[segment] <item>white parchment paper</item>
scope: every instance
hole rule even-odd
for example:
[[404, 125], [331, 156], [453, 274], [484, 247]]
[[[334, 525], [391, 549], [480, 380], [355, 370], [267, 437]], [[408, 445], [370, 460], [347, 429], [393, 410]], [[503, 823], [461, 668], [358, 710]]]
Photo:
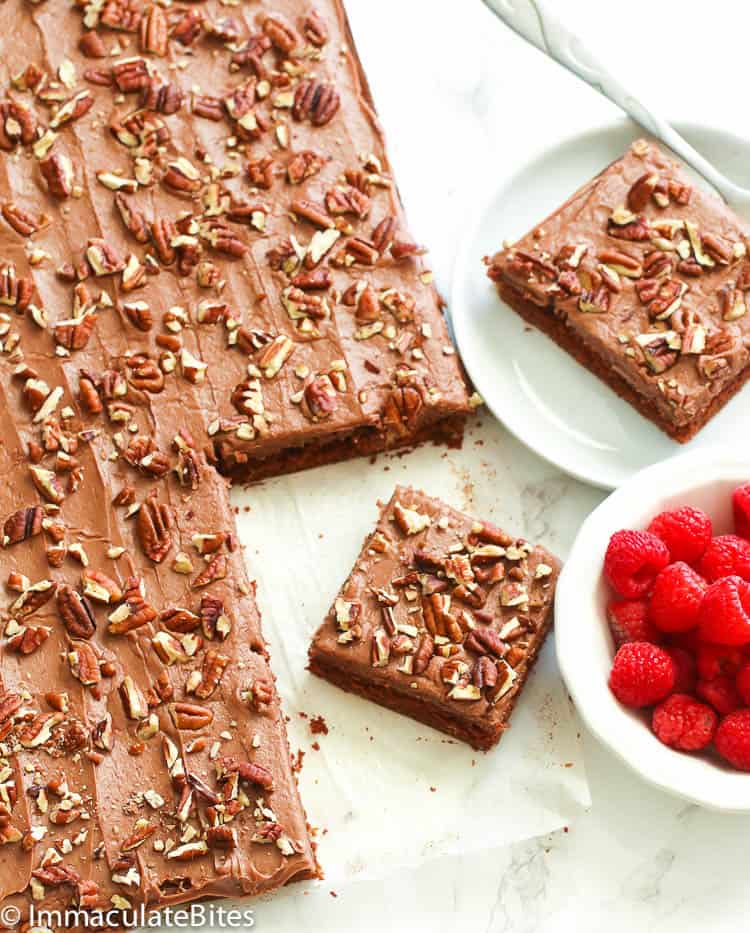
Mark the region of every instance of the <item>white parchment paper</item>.
[[[326, 886], [381, 877], [432, 858], [496, 847], [552, 831], [569, 823], [590, 802], [577, 723], [555, 665], [553, 641], [550, 637], [513, 714], [512, 727], [494, 752], [479, 753], [407, 718], [350, 695], [314, 677], [306, 669], [308, 644], [353, 564], [378, 515], [377, 500], [388, 500], [397, 482], [414, 485], [452, 505], [493, 521], [511, 532], [556, 548], [544, 517], [545, 503], [536, 501], [532, 475], [506, 474], [502, 448], [506, 435], [493, 419], [484, 416], [480, 427], [476, 418], [461, 452], [428, 446], [406, 455], [380, 457], [374, 464], [361, 459], [272, 481], [232, 494], [250, 573], [256, 578], [265, 632], [289, 724], [291, 749], [305, 752], [299, 784], [310, 823], [316, 828], [319, 858], [326, 875]], [[309, 723], [313, 716], [323, 716], [330, 732], [313, 736]]]

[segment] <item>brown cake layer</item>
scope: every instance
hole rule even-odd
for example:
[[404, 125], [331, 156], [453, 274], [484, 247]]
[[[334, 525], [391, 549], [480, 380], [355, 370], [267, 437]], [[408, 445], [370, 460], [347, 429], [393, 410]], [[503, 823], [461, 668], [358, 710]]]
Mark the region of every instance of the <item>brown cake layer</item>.
[[223, 479], [214, 468], [252, 479], [428, 439], [456, 443], [471, 405], [421, 250], [409, 236], [373, 110], [339, 0], [168, 4], [134, 0], [99, 0], [69, 4], [8, 0], [0, 5], [0, 377], [0, 465], [5, 481], [0, 489], [0, 578], [6, 589], [0, 644], [0, 903], [21, 907], [127, 910], [209, 897], [259, 894], [318, 871], [289, 755], [285, 726]]
[[641, 139], [628, 152], [570, 198], [567, 203], [521, 239], [488, 260], [488, 273], [507, 303], [525, 319], [541, 329], [658, 427], [680, 442], [689, 440], [744, 384], [750, 374], [750, 317], [747, 313], [747, 293], [750, 289], [750, 263], [747, 259], [749, 228], [717, 198], [693, 186], [681, 166]]
[[314, 639], [310, 651], [310, 671], [340, 687], [409, 716], [485, 751], [498, 743], [551, 624], [558, 561], [541, 547], [534, 547], [484, 522], [479, 522], [418, 491], [398, 486], [390, 502], [383, 508], [375, 531], [369, 536], [351, 574]]

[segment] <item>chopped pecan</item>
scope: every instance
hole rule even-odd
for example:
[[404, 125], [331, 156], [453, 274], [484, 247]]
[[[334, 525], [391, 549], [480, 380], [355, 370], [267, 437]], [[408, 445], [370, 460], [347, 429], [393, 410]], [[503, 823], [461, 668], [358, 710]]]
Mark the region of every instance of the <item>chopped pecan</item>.
[[218, 97], [210, 95], [194, 93], [192, 97], [191, 110], [194, 115], [216, 122], [220, 122], [224, 117], [224, 111], [221, 99]]
[[249, 67], [259, 79], [266, 76], [266, 68], [263, 62], [263, 54], [271, 48], [271, 40], [264, 34], [258, 34], [249, 37], [242, 46], [233, 50], [231, 61], [232, 66], [239, 68]]
[[42, 626], [29, 626], [23, 628], [14, 636], [9, 639], [6, 646], [10, 650], [25, 656], [30, 655], [40, 648], [43, 643], [49, 638], [50, 632], [49, 628]]
[[225, 555], [217, 555], [208, 562], [206, 566], [193, 580], [191, 584], [192, 588], [196, 589], [207, 585], [217, 580], [225, 579], [227, 572], [227, 559]]
[[370, 208], [370, 198], [351, 185], [339, 185], [326, 192], [325, 203], [327, 211], [333, 216], [351, 213], [361, 219], [367, 218]]
[[206, 638], [212, 640], [216, 638], [223, 640], [227, 638], [231, 628], [231, 623], [225, 613], [223, 602], [218, 598], [205, 593], [201, 598], [200, 619], [203, 633]]
[[235, 830], [231, 827], [226, 825], [220, 825], [215, 827], [210, 827], [207, 831], [206, 841], [210, 848], [228, 851], [237, 848], [237, 838]]
[[98, 59], [107, 57], [107, 49], [100, 35], [94, 30], [90, 30], [82, 34], [78, 42], [78, 47], [85, 57], [90, 58]]
[[156, 563], [161, 563], [166, 557], [172, 546], [171, 530], [173, 523], [172, 511], [166, 504], [157, 502], [156, 490], [153, 490], [142, 504], [138, 512], [137, 527], [138, 534], [142, 549], [149, 558]]
[[205, 653], [201, 675], [201, 679], [194, 691], [195, 696], [202, 700], [208, 699], [216, 690], [227, 667], [230, 662], [230, 658], [211, 648]]
[[382, 412], [382, 421], [385, 428], [399, 435], [404, 436], [412, 431], [418, 420], [424, 405], [422, 395], [417, 387], [408, 385], [392, 389], [387, 399]]
[[190, 161], [183, 156], [179, 156], [178, 158], [168, 163], [166, 171], [162, 177], [163, 184], [177, 193], [192, 195], [199, 191], [203, 185], [200, 174]]
[[300, 82], [295, 91], [292, 113], [293, 117], [298, 120], [309, 119], [314, 126], [323, 126], [331, 121], [340, 107], [340, 96], [333, 85], [310, 77]]
[[321, 14], [314, 9], [304, 16], [302, 23], [302, 31], [306, 39], [313, 45], [320, 48], [324, 46], [328, 40], [329, 36], [328, 28]]
[[163, 57], [166, 55], [168, 42], [168, 23], [166, 14], [162, 8], [155, 4], [151, 4], [143, 14], [139, 24], [139, 37], [141, 50]]
[[134, 200], [123, 193], [123, 192], [117, 191], [114, 196], [115, 205], [125, 226], [133, 236], [138, 243], [145, 243], [149, 241], [149, 226], [142, 211], [136, 207]]
[[119, 690], [126, 716], [132, 720], [144, 720], [148, 715], [148, 706], [145, 697], [141, 691], [130, 676], [126, 676], [120, 685]]
[[53, 153], [39, 161], [39, 167], [50, 194], [59, 199], [66, 199], [72, 194], [74, 183], [74, 173], [72, 161], [67, 155], [60, 153]]
[[638, 178], [628, 191], [627, 200], [627, 204], [630, 209], [637, 213], [643, 210], [649, 202], [657, 188], [660, 179], [658, 175], [653, 173], [647, 172]]
[[[71, 351], [81, 350], [85, 348], [93, 332], [97, 319], [96, 311], [89, 310], [79, 318], [57, 322], [54, 326], [54, 336], [57, 344]], [[85, 288], [81, 282], [77, 288]]]
[[153, 77], [140, 89], [140, 103], [142, 108], [167, 115], [175, 114], [180, 110], [184, 102], [185, 96], [180, 86], [174, 82], [165, 82], [159, 78]]
[[82, 580], [84, 595], [96, 601], [105, 604], [119, 602], [123, 597], [123, 592], [119, 584], [104, 572], [85, 568], [82, 573]]
[[112, 70], [113, 79], [118, 89], [124, 93], [133, 93], [141, 90], [150, 81], [150, 73], [147, 61], [139, 56], [122, 60], [115, 63]]
[[100, 682], [102, 678], [98, 656], [90, 641], [73, 640], [67, 655], [72, 675], [84, 686], [94, 686]]
[[159, 618], [162, 623], [168, 631], [184, 634], [191, 632], [198, 628], [201, 624], [201, 617], [185, 608], [178, 608], [165, 609], [161, 612]]
[[198, 9], [183, 10], [179, 18], [174, 24], [171, 32], [172, 38], [185, 47], [190, 47], [198, 38], [203, 30], [205, 19], [204, 13]]
[[34, 140], [36, 135], [37, 123], [36, 117], [33, 111], [18, 101], [7, 99], [0, 101], [0, 149], [12, 150], [19, 141], [24, 145], [30, 145]]
[[271, 790], [273, 786], [273, 776], [267, 768], [254, 762], [242, 761], [233, 757], [225, 756], [219, 760], [220, 781], [226, 779], [229, 775], [237, 774], [241, 780], [254, 784], [266, 790]]
[[177, 230], [173, 221], [167, 218], [158, 218], [151, 223], [150, 228], [150, 235], [157, 253], [160, 262], [165, 265], [170, 265], [175, 261], [176, 253], [172, 243], [177, 236]]
[[651, 239], [655, 233], [644, 217], [637, 216], [633, 220], [620, 224], [609, 218], [607, 232], [612, 237], [633, 242], [642, 242]]
[[178, 702], [170, 705], [170, 712], [176, 728], [189, 731], [197, 731], [210, 725], [213, 721], [214, 715], [212, 709], [200, 705], [183, 702]]
[[149, 623], [157, 617], [157, 610], [145, 601], [142, 581], [136, 577], [131, 577], [125, 582], [124, 602], [115, 609], [108, 617], [108, 631], [112, 634], [124, 634]]
[[43, 506], [34, 506], [20, 509], [13, 513], [5, 522], [3, 527], [4, 543], [8, 545], [16, 544], [40, 533], [44, 516]]
[[27, 211], [21, 208], [13, 202], [4, 202], [1, 209], [3, 218], [19, 235], [27, 237], [40, 230], [45, 218], [36, 218]]
[[299, 44], [300, 40], [296, 31], [290, 23], [280, 14], [270, 14], [265, 17], [262, 23], [262, 28], [272, 45], [285, 56], [291, 56]]
[[331, 417], [336, 409], [337, 405], [337, 394], [328, 375], [324, 374], [319, 374], [306, 385], [303, 394], [303, 407], [311, 420], [317, 422]]
[[57, 887], [65, 885], [77, 885], [81, 880], [79, 873], [73, 868], [62, 863], [50, 864], [32, 871], [32, 876], [45, 885], [51, 887]]
[[303, 181], [318, 174], [327, 161], [325, 157], [311, 150], [302, 150], [295, 155], [287, 165], [287, 176], [290, 183], [294, 185], [299, 184]]
[[94, 614], [85, 597], [80, 594], [67, 584], [61, 584], [57, 590], [57, 608], [64, 625], [70, 636], [77, 639], [90, 639], [96, 631], [96, 624]]

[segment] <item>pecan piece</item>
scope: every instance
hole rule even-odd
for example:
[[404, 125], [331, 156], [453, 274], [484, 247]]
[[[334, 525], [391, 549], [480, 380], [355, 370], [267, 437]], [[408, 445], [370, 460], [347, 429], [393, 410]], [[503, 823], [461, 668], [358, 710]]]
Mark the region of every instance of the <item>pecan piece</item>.
[[6, 222], [21, 236], [27, 237], [40, 230], [42, 225], [42, 220], [36, 218], [28, 212], [11, 202], [5, 202], [2, 206], [2, 215]]
[[67, 631], [72, 638], [79, 639], [90, 639], [96, 631], [96, 624], [94, 614], [86, 598], [67, 584], [61, 584], [57, 590], [57, 609]]
[[194, 692], [195, 696], [202, 700], [207, 700], [216, 690], [231, 659], [215, 650], [211, 649], [205, 653], [201, 675], [201, 679]]
[[23, 620], [34, 614], [54, 596], [57, 589], [57, 582], [49, 580], [41, 580], [25, 589], [18, 598], [10, 607], [8, 611], [15, 620]]
[[105, 604], [119, 602], [123, 597], [122, 589], [116, 581], [103, 572], [86, 568], [82, 571], [82, 581], [84, 594], [95, 601]]
[[114, 196], [114, 201], [124, 225], [139, 243], [146, 243], [149, 239], [149, 228], [143, 212], [135, 206], [134, 200], [130, 198], [119, 190]]
[[287, 175], [289, 183], [294, 185], [299, 184], [303, 181], [318, 174], [327, 161], [326, 158], [311, 150], [304, 150], [297, 153], [287, 165]]
[[315, 126], [323, 126], [331, 121], [340, 107], [340, 96], [332, 84], [309, 78], [300, 82], [295, 91], [292, 114], [295, 119], [300, 121], [306, 118]]
[[302, 31], [306, 39], [313, 45], [320, 48], [324, 46], [328, 40], [329, 36], [328, 28], [320, 13], [314, 9], [304, 16], [302, 23]]
[[139, 25], [139, 37], [141, 49], [145, 52], [151, 53], [161, 57], [165, 56], [167, 52], [168, 36], [168, 24], [166, 14], [159, 5], [151, 4], [141, 18]]
[[78, 46], [83, 55], [88, 58], [98, 59], [107, 57], [107, 49], [100, 35], [94, 30], [90, 30], [82, 34], [78, 42]]
[[201, 599], [200, 614], [201, 625], [204, 637], [210, 640], [217, 638], [221, 640], [226, 639], [231, 629], [231, 622], [225, 613], [223, 601], [208, 594], [204, 594]]
[[297, 32], [285, 18], [279, 14], [272, 14], [265, 17], [262, 23], [262, 28], [272, 45], [285, 56], [291, 56], [300, 41]]
[[231, 827], [226, 825], [220, 825], [208, 829], [206, 839], [207, 843], [210, 848], [228, 851], [237, 848], [237, 838], [235, 830]]
[[22, 629], [14, 636], [8, 640], [7, 645], [8, 649], [24, 656], [30, 655], [40, 648], [43, 643], [49, 638], [50, 632], [49, 628], [42, 626], [29, 626]]
[[193, 10], [186, 10], [174, 26], [171, 33], [172, 37], [182, 45], [186, 47], [192, 46], [199, 36], [204, 26], [204, 13], [200, 10], [195, 9]]
[[194, 589], [200, 588], [218, 580], [225, 579], [227, 572], [227, 559], [225, 555], [216, 555], [192, 581], [191, 586]]
[[142, 504], [138, 512], [137, 527], [138, 534], [142, 549], [149, 558], [156, 563], [161, 563], [166, 557], [172, 546], [171, 530], [173, 523], [172, 511], [166, 504], [157, 502], [156, 490], [153, 490]]
[[43, 506], [34, 506], [20, 509], [13, 513], [5, 522], [3, 527], [4, 545], [16, 544], [40, 533], [44, 514]]
[[39, 167], [50, 194], [61, 200], [69, 197], [73, 191], [74, 181], [73, 163], [68, 156], [61, 153], [53, 153], [39, 161]]
[[32, 873], [33, 877], [40, 881], [44, 885], [51, 887], [58, 887], [64, 885], [77, 885], [81, 880], [79, 873], [72, 867], [60, 863], [58, 864], [51, 864], [41, 868], [35, 869]]
[[659, 175], [648, 172], [638, 178], [628, 191], [627, 200], [627, 204], [630, 209], [636, 213], [642, 211], [648, 203], [656, 190], [659, 180]]
[[68, 660], [70, 667], [71, 673], [83, 686], [94, 686], [100, 682], [102, 678], [98, 655], [89, 641], [73, 640], [68, 655]]
[[234, 757], [226, 756], [219, 760], [220, 780], [224, 780], [232, 774], [237, 774], [241, 780], [254, 784], [266, 790], [271, 790], [273, 786], [273, 777], [271, 772], [265, 767], [254, 762], [242, 761]]
[[382, 416], [383, 426], [399, 435], [404, 436], [414, 428], [424, 405], [422, 395], [416, 387], [412, 386], [395, 387], [390, 393], [383, 409]]
[[171, 705], [170, 712], [176, 728], [189, 731], [197, 731], [210, 725], [213, 721], [214, 716], [213, 712], [210, 708], [194, 704], [182, 702], [178, 702]]

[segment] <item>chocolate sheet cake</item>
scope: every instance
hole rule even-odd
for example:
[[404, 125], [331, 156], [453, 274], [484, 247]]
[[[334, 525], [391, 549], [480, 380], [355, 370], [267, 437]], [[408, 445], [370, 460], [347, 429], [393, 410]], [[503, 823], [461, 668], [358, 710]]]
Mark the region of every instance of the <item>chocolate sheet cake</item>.
[[284, 726], [254, 599], [236, 537], [223, 473], [248, 480], [423, 440], [457, 441], [471, 404], [420, 248], [409, 235], [343, 9], [337, 0], [278, 0], [237, 5], [218, 2], [150, 3], [145, 0], [81, 0], [77, 3], [8, 1], [0, 5], [0, 335], [2, 582], [5, 587], [0, 670], [0, 903], [114, 909], [175, 903], [212, 895], [255, 894], [318, 872], [293, 774]]

